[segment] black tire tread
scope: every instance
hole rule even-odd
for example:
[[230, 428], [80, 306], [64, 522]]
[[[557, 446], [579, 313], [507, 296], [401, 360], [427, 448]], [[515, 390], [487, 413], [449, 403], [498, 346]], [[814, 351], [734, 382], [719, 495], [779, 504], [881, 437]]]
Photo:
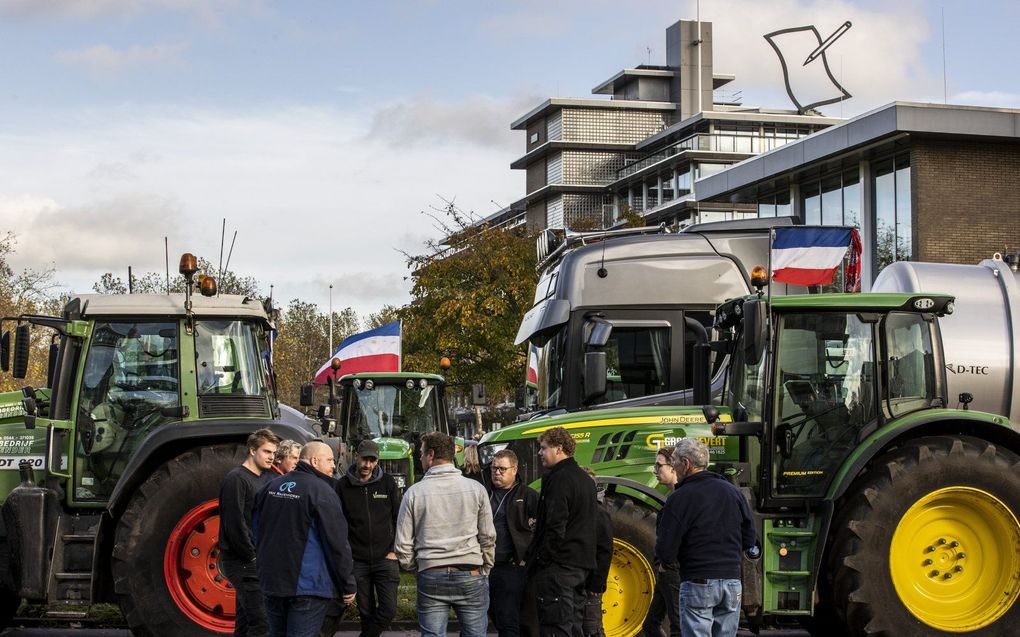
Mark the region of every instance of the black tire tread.
[[[872, 637], [925, 637], [954, 635], [937, 630], [918, 621], [899, 601], [888, 574], [888, 542], [902, 512], [923, 495], [948, 484], [967, 484], [983, 471], [996, 478], [999, 491], [1010, 490], [1020, 493], [1020, 458], [1009, 450], [998, 447], [987, 441], [971, 437], [932, 436], [911, 441], [887, 453], [872, 463], [870, 469], [858, 479], [837, 515], [834, 537], [827, 562], [829, 578], [826, 583], [832, 595], [831, 602], [850, 635]], [[1020, 611], [1020, 603], [992, 625], [968, 634], [983, 637], [996, 637], [1011, 634]]]

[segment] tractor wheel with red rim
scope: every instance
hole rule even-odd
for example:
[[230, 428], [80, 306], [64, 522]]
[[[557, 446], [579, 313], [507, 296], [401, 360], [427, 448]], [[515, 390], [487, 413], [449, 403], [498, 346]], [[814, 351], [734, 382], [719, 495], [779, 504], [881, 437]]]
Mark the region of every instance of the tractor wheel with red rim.
[[159, 467], [137, 490], [117, 524], [112, 565], [114, 589], [125, 618], [134, 635], [145, 637], [193, 637], [233, 633], [236, 595], [219, 568], [217, 543], [219, 532], [218, 496], [220, 483], [228, 471], [244, 461], [244, 448], [232, 445], [220, 445], [188, 451]]

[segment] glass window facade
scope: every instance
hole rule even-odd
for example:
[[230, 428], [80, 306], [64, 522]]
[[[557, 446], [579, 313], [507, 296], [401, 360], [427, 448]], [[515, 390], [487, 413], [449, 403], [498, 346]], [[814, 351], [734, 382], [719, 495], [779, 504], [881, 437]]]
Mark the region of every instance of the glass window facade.
[[875, 257], [875, 271], [877, 272], [890, 263], [897, 261], [912, 260], [912, 233], [909, 156], [905, 154], [874, 164], [874, 197], [876, 219], [874, 235]]

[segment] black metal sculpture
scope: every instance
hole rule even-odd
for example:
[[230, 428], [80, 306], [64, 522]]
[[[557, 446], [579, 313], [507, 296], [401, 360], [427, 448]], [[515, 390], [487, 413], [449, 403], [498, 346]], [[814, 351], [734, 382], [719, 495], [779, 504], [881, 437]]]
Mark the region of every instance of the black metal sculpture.
[[[778, 30], [767, 34], [764, 37], [776, 52], [781, 64], [787, 92], [791, 100], [797, 108], [799, 114], [803, 114], [812, 108], [841, 101], [853, 97], [837, 80], [831, 72], [826, 55], [826, 50], [853, 25], [849, 20], [842, 24], [829, 36], [823, 40], [815, 26], [811, 25]], [[792, 88], [790, 79], [789, 68], [781, 50], [775, 41], [776, 36], [803, 31], [812, 33], [817, 40], [818, 45], [807, 57], [802, 66], [806, 66], [819, 58], [829, 79], [841, 95], [805, 104], [799, 101]]]

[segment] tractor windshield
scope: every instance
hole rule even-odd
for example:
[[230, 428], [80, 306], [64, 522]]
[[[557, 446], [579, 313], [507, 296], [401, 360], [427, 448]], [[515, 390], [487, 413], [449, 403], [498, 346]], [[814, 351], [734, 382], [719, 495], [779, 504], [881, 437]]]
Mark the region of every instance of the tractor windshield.
[[921, 315], [907, 313], [892, 313], [885, 319], [886, 351], [888, 362], [888, 380], [887, 397], [889, 413], [894, 417], [913, 411], [930, 407], [936, 398], [935, 368], [930, 325]]
[[410, 434], [422, 434], [437, 430], [437, 394], [435, 385], [427, 385], [424, 389], [416, 385], [412, 388], [401, 385], [377, 384], [371, 390], [364, 387], [353, 390], [350, 394], [353, 401], [350, 411], [350, 440], [355, 442], [368, 438], [391, 437], [404, 437]]
[[808, 314], [781, 314], [776, 348], [774, 440], [778, 443], [772, 489], [776, 495], [822, 496], [835, 472], [877, 419], [877, 404], [875, 390], [874, 323], [865, 321], [855, 313], [816, 312]]
[[238, 394], [250, 396], [262, 396], [269, 384], [268, 361], [263, 360], [259, 338], [261, 331], [252, 323], [230, 320], [199, 320], [197, 324], [195, 337], [198, 374], [198, 391], [200, 395], [219, 394]]

